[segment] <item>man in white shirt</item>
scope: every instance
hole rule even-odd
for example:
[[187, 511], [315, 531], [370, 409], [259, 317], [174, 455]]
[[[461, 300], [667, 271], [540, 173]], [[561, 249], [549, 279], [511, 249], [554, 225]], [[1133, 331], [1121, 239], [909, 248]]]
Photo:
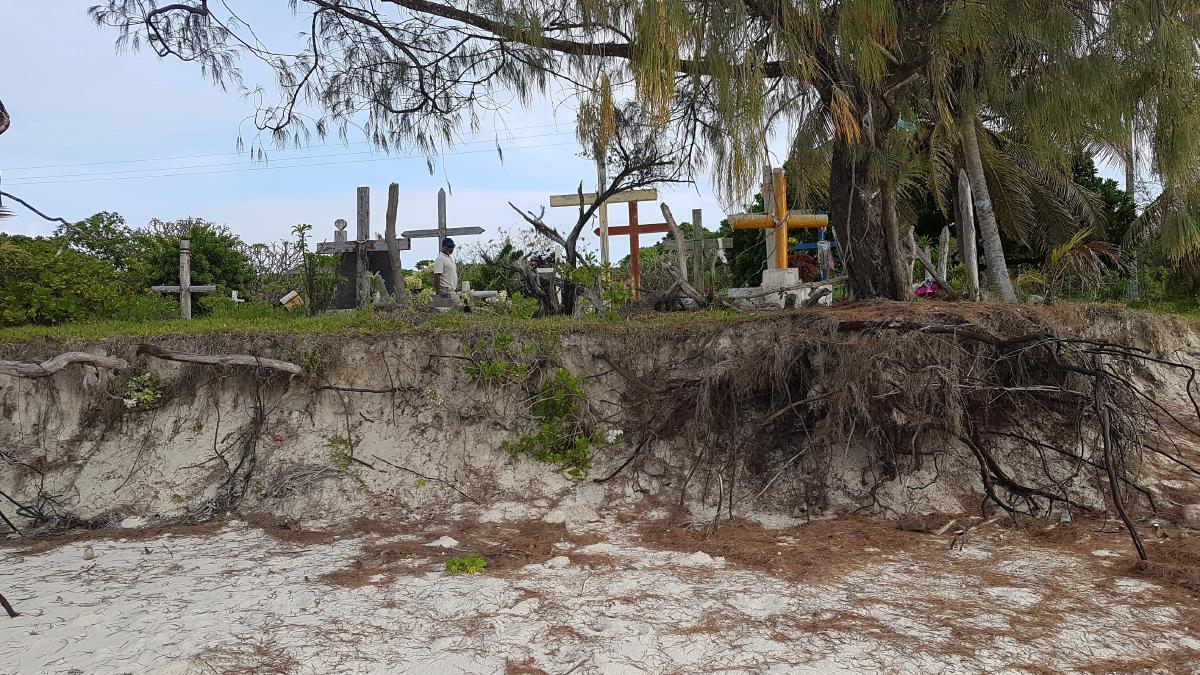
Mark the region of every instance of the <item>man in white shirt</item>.
[[451, 238], [445, 238], [441, 243], [441, 250], [434, 263], [434, 289], [437, 296], [448, 297], [457, 300], [458, 279], [456, 263], [452, 257], [455, 248], [455, 244]]

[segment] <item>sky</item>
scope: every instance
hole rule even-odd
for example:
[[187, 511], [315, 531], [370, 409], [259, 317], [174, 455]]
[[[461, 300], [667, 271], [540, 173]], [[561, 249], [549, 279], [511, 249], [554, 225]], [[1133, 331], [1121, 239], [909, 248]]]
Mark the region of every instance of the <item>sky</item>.
[[[436, 227], [437, 189], [448, 189], [448, 225], [485, 227], [484, 236], [458, 238], [459, 248], [507, 229], [526, 227], [507, 202], [537, 213], [551, 194], [574, 193], [581, 180], [593, 191], [596, 173], [593, 161], [582, 157], [574, 133], [574, 111], [560, 102], [541, 102], [531, 111], [515, 105], [484, 124], [484, 131], [445, 151], [431, 176], [425, 158], [403, 150], [389, 155], [373, 151], [363, 138], [350, 137], [351, 145], [314, 139], [315, 148], [270, 152], [265, 165], [237, 152], [238, 136], [249, 142], [256, 132], [244, 122], [257, 106], [235, 91], [223, 91], [203, 78], [197, 67], [145, 51], [116, 53], [114, 30], [92, 25], [86, 9], [97, 0], [0, 0], [0, 95], [12, 118], [12, 127], [0, 137], [0, 189], [25, 199], [49, 215], [76, 221], [103, 210], [119, 212], [134, 227], [156, 218], [167, 220], [193, 216], [224, 223], [249, 243], [290, 239], [293, 225], [311, 222], [317, 240], [332, 240], [334, 219], [345, 218], [354, 229], [356, 186], [372, 188], [372, 233], [382, 233], [388, 183], [400, 183], [399, 230]], [[262, 37], [271, 44], [292, 44], [299, 26], [290, 15], [287, 0], [256, 0], [237, 3]], [[659, 194], [681, 221], [696, 207], [705, 210], [705, 223], [717, 224], [723, 216], [709, 184], [663, 188]], [[7, 201], [17, 217], [0, 222], [0, 231], [17, 234], [49, 234], [56, 226]], [[564, 230], [574, 223], [575, 209], [547, 208], [546, 222]], [[405, 262], [435, 257], [434, 241], [414, 240]], [[641, 204], [640, 222], [662, 222], [656, 204]], [[617, 261], [629, 252], [626, 237], [612, 238], [611, 257]], [[246, 68], [247, 83], [274, 84], [267, 74]], [[626, 223], [624, 205], [609, 208], [611, 225]], [[598, 238], [587, 232], [588, 247], [598, 251]], [[496, 151], [497, 135], [504, 150], [502, 162]]]
[[[375, 151], [360, 138], [350, 137], [350, 145], [316, 139], [311, 147], [270, 152], [266, 165], [237, 150], [239, 136], [249, 143], [257, 132], [245, 122], [257, 106], [236, 91], [224, 91], [203, 78], [197, 67], [145, 51], [116, 53], [114, 30], [93, 26], [86, 9], [97, 0], [0, 0], [0, 97], [12, 117], [12, 126], [0, 139], [0, 188], [25, 199], [50, 215], [76, 221], [103, 210], [119, 212], [135, 228], [154, 218], [169, 220], [192, 216], [226, 224], [249, 243], [291, 239], [291, 228], [298, 223], [312, 223], [316, 240], [332, 240], [334, 219], [345, 218], [354, 227], [356, 186], [372, 187], [372, 233], [382, 233], [388, 183], [400, 183], [400, 230], [436, 227], [436, 190], [447, 188], [449, 226], [484, 226], [484, 236], [459, 238], [460, 250], [488, 239], [502, 229], [527, 228], [507, 202], [537, 213], [552, 194], [571, 193], [582, 180], [586, 190], [594, 190], [595, 164], [582, 157], [574, 136], [574, 111], [561, 94], [530, 109], [513, 105], [485, 123], [482, 131], [445, 150], [431, 176], [425, 158], [404, 150], [388, 155]], [[290, 15], [287, 0], [241, 0], [234, 4], [271, 46], [292, 45], [303, 25]], [[681, 221], [699, 207], [710, 230], [725, 214], [703, 177], [694, 185], [660, 188], [660, 196]], [[0, 223], [0, 231], [26, 235], [48, 234], [56, 227], [15, 204], [7, 204], [18, 216]], [[563, 231], [574, 223], [574, 208], [547, 209], [546, 221]], [[435, 257], [434, 240], [415, 240], [405, 262]], [[273, 85], [269, 74], [245, 64], [247, 84]], [[642, 203], [639, 211], [641, 223], [662, 221], [655, 204]], [[613, 261], [628, 254], [627, 237], [611, 239]], [[625, 207], [610, 207], [610, 225], [626, 223]], [[585, 245], [597, 251], [599, 241], [588, 230]], [[1104, 176], [1118, 178], [1119, 169], [1100, 167]], [[495, 150], [497, 139], [504, 150], [502, 160]], [[662, 236], [643, 237], [643, 246]]]

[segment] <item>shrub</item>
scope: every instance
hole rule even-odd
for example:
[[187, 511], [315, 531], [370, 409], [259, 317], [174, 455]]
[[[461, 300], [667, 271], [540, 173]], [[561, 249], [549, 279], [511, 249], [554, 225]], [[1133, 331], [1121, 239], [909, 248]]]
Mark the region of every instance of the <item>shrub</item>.
[[587, 398], [580, 384], [581, 380], [564, 368], [557, 368], [552, 377], [543, 384], [533, 403], [531, 411], [538, 422], [536, 434], [522, 437], [515, 443], [506, 445], [510, 450], [530, 455], [535, 460], [556, 465], [568, 475], [574, 478], [581, 478], [591, 466], [591, 448], [597, 433], [582, 419]]
[[117, 273], [112, 261], [98, 259], [65, 246], [62, 240], [39, 237], [9, 236], [0, 235], [0, 326], [31, 324], [50, 325], [99, 317], [108, 317], [119, 303], [120, 295]]
[[444, 566], [446, 573], [451, 575], [464, 574], [476, 574], [484, 570], [487, 566], [487, 561], [479, 555], [473, 553], [466, 556], [452, 558], [447, 561]]

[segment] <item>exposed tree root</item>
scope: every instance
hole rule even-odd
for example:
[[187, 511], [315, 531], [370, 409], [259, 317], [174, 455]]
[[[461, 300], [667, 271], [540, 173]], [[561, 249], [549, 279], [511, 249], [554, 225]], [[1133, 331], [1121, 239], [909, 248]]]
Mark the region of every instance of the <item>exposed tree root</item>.
[[40, 363], [31, 363], [0, 360], [0, 374], [25, 378], [41, 378], [50, 376], [73, 364], [86, 364], [97, 368], [116, 369], [128, 369], [129, 363], [123, 359], [83, 352], [67, 352]]
[[157, 359], [206, 365], [231, 366], [243, 366], [280, 371], [293, 375], [298, 375], [303, 372], [301, 367], [292, 363], [269, 358], [251, 355], [205, 355], [169, 350], [156, 345], [146, 344], [138, 344], [134, 353], [144, 355]]
[[[1133, 375], [1151, 364], [1188, 373], [1188, 394], [1200, 422], [1194, 391], [1195, 371], [1190, 365], [1153, 356], [1144, 348], [1057, 334], [1014, 313], [1005, 330], [970, 323], [963, 317], [941, 316], [934, 321], [809, 321], [801, 331], [783, 332], [757, 352], [726, 354], [705, 347], [696, 353], [680, 353], [687, 375], [646, 385], [646, 376], [605, 358], [630, 385], [625, 411], [639, 448], [617, 471], [631, 463], [647, 440], [661, 439], [696, 448], [681, 490], [717, 507], [714, 522], [748, 500], [733, 494], [753, 489], [755, 501], [773, 485], [786, 486], [809, 506], [824, 502], [832, 459], [854, 447], [867, 454], [863, 478], [868, 498], [881, 509], [876, 493], [881, 485], [921, 470], [924, 460], [960, 447], [974, 456], [985, 501], [1013, 516], [1050, 514], [1056, 507], [1088, 512], [1104, 509], [1091, 495], [1102, 493], [1121, 517], [1141, 558], [1146, 554], [1126, 502], [1126, 493], [1140, 495], [1151, 512], [1157, 507], [1152, 496], [1138, 481], [1144, 437], [1164, 414], [1186, 429], [1192, 429], [1140, 387]], [[1170, 449], [1156, 447], [1151, 450], [1188, 469], [1192, 466]], [[738, 488], [749, 477], [755, 486]]]

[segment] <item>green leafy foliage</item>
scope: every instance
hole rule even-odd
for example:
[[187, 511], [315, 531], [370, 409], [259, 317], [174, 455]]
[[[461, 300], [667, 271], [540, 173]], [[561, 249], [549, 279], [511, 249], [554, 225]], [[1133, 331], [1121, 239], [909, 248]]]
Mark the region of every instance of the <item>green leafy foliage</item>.
[[465, 343], [462, 350], [471, 361], [463, 367], [465, 373], [474, 381], [493, 385], [515, 381], [527, 377], [533, 369], [528, 360], [533, 351], [532, 346], [519, 344], [514, 334], [507, 330], [499, 330], [489, 336]]
[[64, 246], [62, 240], [0, 235], [0, 325], [11, 326], [26, 324], [50, 325], [112, 314], [122, 301], [121, 291], [114, 282], [117, 275], [112, 260], [103, 260]]
[[241, 240], [226, 227], [199, 218], [187, 218], [171, 222], [152, 220], [148, 226], [135, 235], [138, 252], [129, 258], [130, 284], [144, 286], [177, 284], [179, 279], [179, 239], [186, 238], [191, 242], [191, 281], [193, 285], [213, 284], [223, 291], [237, 290], [244, 291], [251, 283], [253, 271]]
[[446, 573], [451, 575], [466, 574], [476, 574], [482, 572], [487, 566], [487, 561], [477, 554], [472, 553], [466, 556], [454, 557], [446, 561], [444, 568]]
[[70, 248], [95, 258], [112, 261], [116, 269], [123, 270], [127, 260], [139, 251], [134, 238], [134, 231], [126, 225], [126, 220], [119, 213], [104, 211], [76, 223], [70, 228], [64, 225], [57, 228], [54, 233], [55, 237], [64, 237], [70, 233]]
[[127, 379], [122, 389], [122, 399], [126, 408], [133, 409], [158, 403], [162, 398], [163, 394], [157, 382], [151, 374], [145, 373]]
[[584, 419], [586, 396], [581, 386], [581, 380], [564, 368], [557, 368], [535, 396], [531, 409], [532, 414], [538, 422], [536, 432], [505, 446], [510, 450], [528, 455], [538, 461], [555, 465], [573, 478], [581, 478], [591, 466], [591, 447], [597, 439], [597, 434]]
[[361, 470], [354, 463], [353, 453], [362, 440], [335, 436], [327, 438], [326, 446], [330, 449], [329, 456], [330, 464], [341, 473], [353, 478], [361, 478]]

